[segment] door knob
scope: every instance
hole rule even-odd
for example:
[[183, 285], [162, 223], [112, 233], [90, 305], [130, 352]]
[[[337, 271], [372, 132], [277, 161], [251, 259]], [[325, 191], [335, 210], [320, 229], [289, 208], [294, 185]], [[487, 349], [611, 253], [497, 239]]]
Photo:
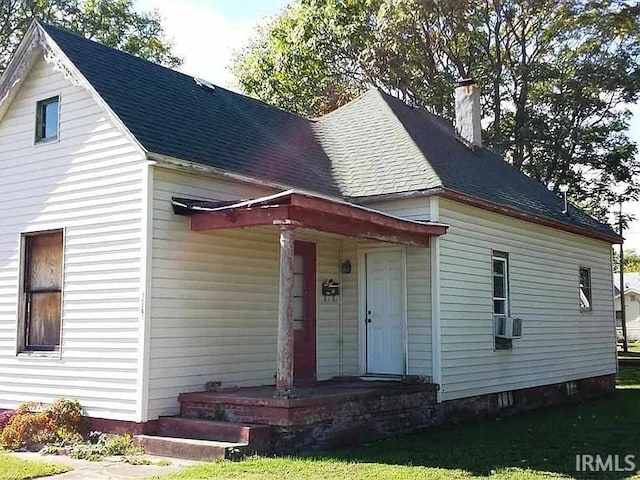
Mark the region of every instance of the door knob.
[[366, 321], [367, 323], [371, 323], [372, 322], [371, 318], [367, 318]]

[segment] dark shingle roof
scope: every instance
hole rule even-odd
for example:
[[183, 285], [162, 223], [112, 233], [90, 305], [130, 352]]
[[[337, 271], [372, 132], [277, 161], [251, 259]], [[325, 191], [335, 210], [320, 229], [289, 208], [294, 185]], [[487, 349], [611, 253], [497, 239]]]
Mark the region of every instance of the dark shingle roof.
[[563, 202], [543, 185], [526, 176], [486, 149], [469, 149], [457, 138], [452, 126], [445, 120], [423, 110], [413, 109], [402, 102], [375, 89], [328, 115], [316, 120], [305, 119], [220, 87], [210, 90], [198, 86], [191, 77], [88, 40], [55, 27], [42, 26], [143, 146], [150, 152], [203, 164], [227, 171], [331, 195], [353, 198], [374, 195], [399, 193], [440, 187], [609, 236], [616, 236], [609, 226], [602, 224], [578, 209], [571, 208], [568, 215], [562, 214]]
[[271, 107], [262, 102], [219, 87], [211, 90], [196, 85], [194, 78], [89, 40], [55, 27], [43, 25], [44, 29], [58, 45], [142, 145], [150, 152], [199, 163], [245, 175], [284, 183], [336, 195], [341, 193], [332, 178], [330, 161], [315, 138], [308, 119]]
[[344, 195], [355, 197], [441, 187], [497, 204], [516, 208], [520, 210], [608, 235], [615, 235], [610, 226], [601, 223], [577, 208], [570, 207], [568, 215], [563, 213], [564, 201], [540, 183], [532, 179], [487, 149], [470, 149], [458, 139], [452, 125], [445, 120], [421, 109], [413, 109], [400, 100], [377, 90], [371, 90], [361, 97], [319, 120], [321, 136], [333, 161], [336, 178]]

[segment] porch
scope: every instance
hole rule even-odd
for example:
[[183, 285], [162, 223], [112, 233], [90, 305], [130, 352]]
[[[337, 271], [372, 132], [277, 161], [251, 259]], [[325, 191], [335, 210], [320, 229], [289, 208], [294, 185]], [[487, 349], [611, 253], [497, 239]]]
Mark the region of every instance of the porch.
[[[271, 196], [242, 201], [216, 202], [173, 197], [172, 202], [175, 213], [189, 217], [189, 229], [212, 239], [234, 230], [250, 237], [253, 232], [277, 232], [278, 237], [276, 360], [275, 395], [283, 399], [298, 396], [297, 388], [335, 377], [368, 375], [401, 378], [411, 375], [427, 378], [431, 377], [430, 338], [430, 264], [429, 247], [431, 238], [446, 233], [446, 226], [426, 220], [409, 220], [349, 203], [288, 190]], [[339, 368], [328, 375], [320, 371], [320, 359], [324, 355], [322, 339], [336, 333], [322, 329], [321, 317], [336, 317], [340, 328], [338, 343]], [[330, 242], [336, 264], [328, 266], [324, 257]], [[343, 337], [344, 328], [349, 329], [349, 339]], [[350, 318], [348, 327], [343, 324], [347, 313]], [[345, 357], [349, 357], [349, 366], [344, 368]]]
[[431, 425], [434, 421], [437, 385], [407, 378], [404, 382], [366, 381], [355, 379], [335, 379], [307, 387], [297, 387], [295, 398], [275, 398], [272, 386], [223, 389], [216, 391], [185, 393], [180, 395], [181, 415], [177, 417], [161, 417], [159, 421], [159, 434], [170, 437], [184, 437], [205, 440], [222, 440], [245, 443], [248, 450], [254, 452], [294, 453], [343, 446], [401, 434]]
[[[180, 276], [180, 292], [169, 291], [170, 281], [158, 280], [155, 296], [168, 295], [175, 300], [159, 300], [177, 314], [176, 336], [165, 337], [164, 320], [155, 323], [152, 332], [151, 410], [159, 412], [158, 433], [163, 436], [230, 442], [251, 451], [290, 452], [323, 448], [401, 433], [430, 424], [438, 388], [431, 383], [430, 239], [445, 232], [446, 226], [431, 222], [406, 220], [344, 202], [292, 192], [246, 201], [218, 202], [172, 197], [175, 223], [168, 235], [180, 239], [181, 250], [171, 252], [172, 271], [162, 275]], [[180, 417], [169, 406], [172, 392], [180, 405]], [[210, 287], [206, 292], [186, 290], [186, 286]], [[180, 352], [171, 347], [179, 341], [183, 348]]]

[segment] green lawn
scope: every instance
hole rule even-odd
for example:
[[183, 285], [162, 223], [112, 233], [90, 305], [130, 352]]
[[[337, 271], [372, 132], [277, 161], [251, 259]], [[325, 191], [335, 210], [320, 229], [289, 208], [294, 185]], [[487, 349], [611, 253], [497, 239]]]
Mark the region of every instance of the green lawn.
[[29, 461], [23, 460], [0, 453], [0, 480], [24, 480], [51, 475], [59, 473], [63, 473], [72, 469], [58, 464], [53, 464], [37, 461]]
[[618, 354], [619, 356], [630, 357], [640, 357], [640, 343], [635, 342], [637, 343], [632, 343], [628, 344], [628, 352], [623, 352], [622, 347], [620, 344], [618, 347]]
[[226, 479], [270, 480], [301, 479], [313, 480], [328, 479], [453, 479], [490, 478], [498, 480], [533, 480], [551, 478], [619, 479], [628, 478], [640, 479], [640, 475], [633, 476], [629, 473], [591, 473], [579, 475], [575, 472], [576, 454], [607, 455], [635, 455], [640, 468], [640, 369], [625, 368], [619, 376], [619, 389], [613, 397], [576, 405], [542, 410], [523, 415], [481, 420], [454, 426], [433, 429], [397, 440], [382, 441], [355, 448], [341, 450], [304, 458], [255, 458], [236, 463], [225, 461], [199, 465], [161, 478], [165, 480]]

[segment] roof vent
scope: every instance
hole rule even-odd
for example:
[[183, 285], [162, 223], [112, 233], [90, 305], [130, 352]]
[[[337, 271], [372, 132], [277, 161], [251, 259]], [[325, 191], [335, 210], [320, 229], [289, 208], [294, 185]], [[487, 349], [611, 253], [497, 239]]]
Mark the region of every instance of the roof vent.
[[208, 90], [215, 90], [216, 87], [210, 82], [204, 79], [198, 77], [194, 77], [195, 84], [202, 88]]

